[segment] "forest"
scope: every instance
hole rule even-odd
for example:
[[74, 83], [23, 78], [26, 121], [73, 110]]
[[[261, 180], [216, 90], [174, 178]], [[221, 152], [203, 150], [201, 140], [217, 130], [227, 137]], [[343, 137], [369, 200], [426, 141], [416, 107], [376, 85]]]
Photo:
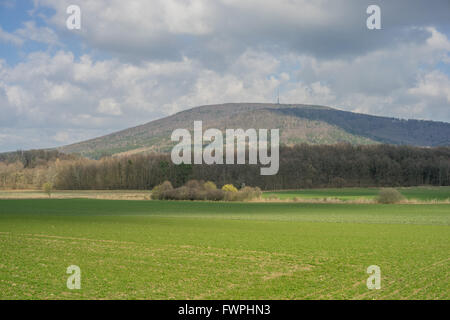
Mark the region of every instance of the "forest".
[[443, 186], [450, 186], [450, 147], [423, 148], [419, 147], [383, 145], [356, 146], [348, 144], [326, 145], [310, 145], [305, 144], [291, 147], [280, 147], [280, 170], [276, 176], [260, 176], [260, 165], [173, 165], [168, 154], [141, 154], [118, 157], [107, 157], [97, 160], [93, 160], [73, 155], [68, 155], [53, 151], [21, 151], [0, 155], [0, 189], [39, 189], [46, 183], [51, 183], [55, 189], [68, 190], [149, 190], [165, 181], [170, 181], [174, 187], [179, 187], [192, 179], [214, 182], [219, 187], [230, 183], [239, 188], [245, 186], [259, 187], [263, 190], [338, 187], [403, 187], [424, 185]]

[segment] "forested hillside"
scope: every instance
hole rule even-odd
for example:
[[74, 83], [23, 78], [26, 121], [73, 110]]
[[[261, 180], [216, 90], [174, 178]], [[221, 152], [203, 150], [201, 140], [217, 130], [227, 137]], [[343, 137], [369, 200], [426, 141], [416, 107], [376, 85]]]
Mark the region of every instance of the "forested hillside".
[[328, 107], [295, 104], [260, 104], [237, 103], [219, 105], [203, 106], [184, 111], [168, 117], [150, 122], [146, 124], [94, 139], [59, 148], [58, 150], [65, 153], [77, 153], [90, 158], [98, 159], [103, 156], [158, 152], [168, 152], [174, 144], [169, 140], [174, 129], [182, 128], [193, 130], [193, 123], [197, 120], [203, 120], [203, 129], [216, 128], [221, 130], [243, 128], [280, 129], [281, 144], [289, 146], [303, 143], [314, 144], [333, 144], [345, 142], [357, 145], [364, 145], [382, 143], [401, 145], [426, 146], [450, 146], [450, 124], [442, 122], [411, 120], [404, 120], [360, 114], [333, 109]]
[[385, 143], [405, 145], [434, 146], [450, 146], [450, 124], [443, 122], [428, 121], [409, 119], [410, 120], [392, 118], [380, 117], [337, 110], [329, 110], [309, 108], [285, 108], [274, 111], [281, 114], [310, 120], [311, 121], [322, 121], [340, 128], [351, 134], [365, 137], [372, 140]]
[[[22, 151], [0, 154], [0, 188], [41, 188], [43, 183], [50, 182], [58, 189], [150, 189], [165, 180], [170, 180], [175, 186], [183, 184], [189, 179], [210, 180], [219, 185], [230, 183], [240, 186], [244, 184], [269, 189], [317, 188], [322, 187], [449, 185], [450, 159], [450, 124], [441, 122], [393, 119], [346, 112], [320, 106], [257, 104], [229, 104], [194, 108], [148, 124], [92, 140], [54, 150], [42, 150]], [[259, 166], [249, 165], [186, 165], [176, 166], [172, 164], [168, 153], [173, 145], [170, 139], [172, 129], [183, 128], [192, 130], [194, 120], [203, 120], [203, 129], [216, 128], [223, 130], [227, 128], [281, 128], [280, 171], [276, 176], [260, 176]], [[447, 147], [428, 147], [394, 146], [400, 145], [443, 146]]]

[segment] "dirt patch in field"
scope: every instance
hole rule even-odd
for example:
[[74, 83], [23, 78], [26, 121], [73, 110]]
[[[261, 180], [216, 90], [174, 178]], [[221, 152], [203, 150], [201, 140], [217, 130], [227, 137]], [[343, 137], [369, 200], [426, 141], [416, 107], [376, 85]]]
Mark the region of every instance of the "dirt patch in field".
[[50, 197], [45, 193], [39, 190], [0, 190], [0, 199], [71, 199], [89, 199], [112, 200], [150, 200], [151, 191], [96, 191], [67, 191], [59, 190], [52, 192], [51, 197]]

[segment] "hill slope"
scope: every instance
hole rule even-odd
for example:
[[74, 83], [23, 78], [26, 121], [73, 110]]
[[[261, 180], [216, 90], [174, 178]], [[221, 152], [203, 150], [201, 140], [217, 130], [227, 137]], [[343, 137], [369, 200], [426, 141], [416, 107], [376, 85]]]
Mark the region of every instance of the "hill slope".
[[59, 151], [66, 153], [78, 153], [92, 158], [123, 153], [132, 153], [156, 151], [161, 152], [169, 151], [174, 144], [169, 140], [173, 130], [179, 128], [193, 129], [193, 122], [197, 120], [203, 120], [203, 129], [212, 128], [224, 129], [229, 128], [240, 128], [244, 129], [253, 128], [280, 129], [281, 143], [289, 145], [302, 143], [319, 144], [333, 144], [341, 142], [348, 142], [354, 144], [372, 144], [379, 143], [402, 144], [421, 146], [450, 146], [450, 124], [442, 122], [411, 120], [404, 120], [353, 113], [320, 106], [237, 103], [196, 107], [146, 124], [101, 137], [59, 148]]

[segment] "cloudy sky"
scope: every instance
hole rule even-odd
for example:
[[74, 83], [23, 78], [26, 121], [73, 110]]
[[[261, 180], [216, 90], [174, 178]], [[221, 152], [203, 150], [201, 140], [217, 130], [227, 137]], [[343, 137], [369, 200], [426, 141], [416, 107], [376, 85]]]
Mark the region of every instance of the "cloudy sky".
[[[0, 0], [0, 151], [58, 146], [98, 136], [143, 123], [198, 105], [232, 102], [274, 102], [279, 87], [282, 103], [306, 103], [326, 105], [345, 110], [393, 117], [427, 119], [450, 122], [450, 0], [371, 0], [153, 0], [20, 0]], [[371, 3], [381, 7], [381, 30], [368, 30], [366, 9]], [[69, 30], [66, 26], [68, 5], [78, 5], [81, 9], [81, 30]]]

